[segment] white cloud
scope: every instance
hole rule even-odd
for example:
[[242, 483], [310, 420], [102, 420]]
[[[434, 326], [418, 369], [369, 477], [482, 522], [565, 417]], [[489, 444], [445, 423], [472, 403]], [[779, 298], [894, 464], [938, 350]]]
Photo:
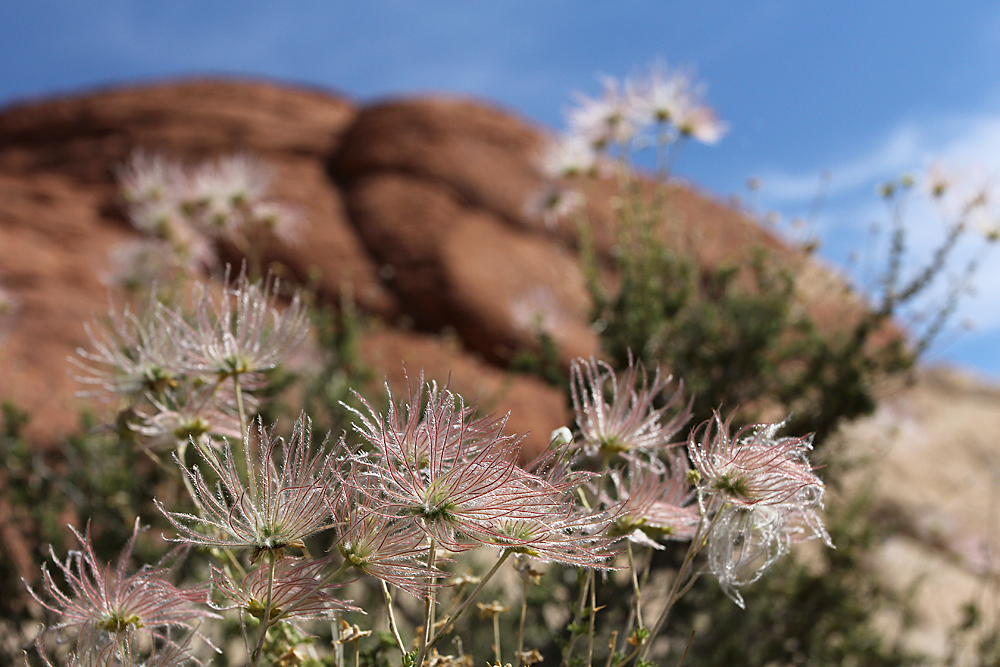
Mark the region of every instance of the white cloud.
[[898, 128], [874, 151], [826, 169], [818, 169], [812, 174], [793, 174], [777, 172], [762, 174], [760, 178], [765, 188], [762, 194], [772, 206], [778, 208], [810, 202], [817, 194], [820, 171], [828, 171], [831, 176], [828, 195], [835, 196], [862, 186], [871, 189], [873, 183], [898, 175], [900, 171], [913, 167], [922, 152], [920, 135], [913, 126], [905, 125]]
[[[951, 276], [958, 276], [971, 259], [981, 260], [974, 279], [975, 293], [965, 297], [953, 320], [955, 324], [967, 319], [975, 326], [971, 332], [963, 334], [969, 344], [931, 350], [931, 357], [974, 366], [997, 375], [999, 360], [985, 359], [965, 350], [982, 349], [988, 341], [1000, 343], [1000, 248], [986, 243], [981, 232], [1000, 221], [1000, 115], [970, 114], [901, 123], [872, 151], [828, 165], [831, 177], [823, 210], [814, 226], [827, 247], [844, 256], [847, 248], [864, 251], [870, 223], [878, 220], [882, 229], [880, 245], [885, 246], [891, 226], [889, 210], [876, 194], [876, 186], [908, 172], [918, 177], [918, 188], [931, 165], [939, 164], [946, 174], [953, 174], [953, 191], [942, 208], [920, 189], [908, 197], [904, 217], [907, 234], [907, 277], [924, 267], [944, 239], [947, 221], [956, 219], [961, 203], [984, 189], [993, 197], [986, 214], [969, 219], [969, 233], [949, 262]], [[790, 215], [802, 214], [817, 197], [822, 169], [805, 175], [776, 172], [762, 176], [761, 202], [765, 207]], [[922, 306], [932, 309], [941, 303], [948, 288], [945, 280], [927, 294]], [[884, 263], [884, 248], [872, 261], [876, 272]]]
[[[903, 173], [922, 170], [937, 162], [965, 170], [972, 168], [994, 174], [1000, 174], [1000, 115], [979, 114], [901, 123], [872, 151], [826, 166], [825, 170], [832, 174], [828, 195], [834, 197], [864, 189], [870, 192], [878, 183], [898, 177]], [[764, 173], [761, 177], [766, 189], [762, 193], [772, 205], [779, 207], [799, 205], [816, 197], [818, 174], [825, 169], [816, 169], [814, 173], [794, 174], [779, 172]]]

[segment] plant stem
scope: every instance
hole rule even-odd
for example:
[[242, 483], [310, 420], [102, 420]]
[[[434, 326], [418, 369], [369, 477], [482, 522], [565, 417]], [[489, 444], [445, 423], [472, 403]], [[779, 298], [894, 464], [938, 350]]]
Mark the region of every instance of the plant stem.
[[679, 599], [680, 582], [688, 576], [689, 568], [695, 554], [698, 550], [694, 548], [694, 541], [674, 579], [667, 597], [666, 605], [657, 620], [651, 628], [649, 636], [646, 643], [641, 646], [638, 655], [638, 660], [643, 660], [652, 643], [654, 638], [662, 628], [674, 603]]
[[618, 631], [616, 630], [612, 632], [612, 635], [609, 641], [609, 652], [605, 667], [612, 667], [612, 662], [615, 656], [615, 650], [617, 645]]
[[239, 380], [238, 373], [234, 373], [232, 377], [233, 377], [234, 388], [237, 405], [241, 431], [244, 435], [247, 432], [248, 422], [243, 399], [241, 387]]
[[[341, 641], [342, 634], [340, 626], [335, 619], [331, 624], [331, 642], [334, 649], [333, 659], [334, 661], [334, 667], [346, 667], [343, 656], [343, 644]], [[342, 616], [337, 618], [342, 620]]]
[[690, 649], [695, 635], [694, 629], [691, 634], [683, 652], [677, 664], [677, 667], [681, 667], [682, 664], [688, 653]]
[[588, 632], [589, 637], [588, 646], [588, 653], [587, 666], [592, 667], [593, 652], [595, 635], [595, 627], [597, 607], [596, 606], [596, 581], [594, 571], [592, 568], [589, 572], [590, 582], [590, 616]]
[[392, 597], [384, 580], [380, 580], [383, 593], [386, 604], [389, 626], [397, 645], [402, 655], [405, 655], [407, 652], [401, 639], [395, 617]]
[[638, 629], [642, 630], [644, 626], [641, 609], [641, 591], [638, 580], [634, 559], [632, 546], [630, 541], [626, 540], [627, 554], [632, 582], [635, 594], [635, 610]]
[[[199, 500], [191, 481], [186, 471], [186, 452], [188, 441], [183, 439], [178, 441], [176, 453], [177, 461], [180, 465], [180, 475], [183, 483], [192, 501], [196, 507], [199, 505]], [[156, 461], [160, 462], [157, 456], [148, 450], [146, 450], [148, 455]]]
[[244, 456], [251, 495], [255, 499], [259, 499], [258, 492], [257, 479], [250, 451], [248, 425], [242, 393], [238, 375], [234, 373], [233, 380], [241, 431], [241, 437], [245, 439]]
[[527, 606], [527, 600], [528, 580], [527, 576], [522, 576], [522, 589], [521, 612], [518, 634], [516, 661], [516, 667], [521, 667], [524, 644], [524, 629]]
[[246, 570], [236, 557], [236, 556], [231, 549], [221, 549], [226, 555], [229, 560], [235, 568], [239, 575], [242, 580], [246, 575]]
[[500, 638], [499, 613], [493, 613], [494, 639], [494, 645], [496, 664], [502, 666], [501, 655]]
[[712, 528], [720, 515], [723, 508], [719, 508], [710, 522], [706, 522], [704, 516], [701, 522], [674, 580], [667, 597], [666, 605], [657, 620], [652, 626], [646, 643], [639, 647], [637, 662], [644, 659], [656, 636], [661, 630], [673, 606], [680, 597], [689, 590], [694, 581], [694, 576], [685, 582], [682, 588], [681, 582], [689, 577], [691, 566], [696, 556], [706, 544]]
[[268, 576], [268, 582], [264, 614], [262, 620], [260, 633], [256, 647], [252, 654], [252, 663], [254, 667], [259, 665], [266, 635], [271, 624], [270, 619], [272, 604], [273, 587], [276, 558], [273, 551], [269, 550], [266, 555], [269, 567]]
[[[573, 627], [579, 627], [579, 624], [582, 620], [584, 610], [586, 606], [586, 599], [589, 588], [590, 578], [586, 575], [582, 575], [584, 579], [581, 590], [574, 619], [572, 623]], [[571, 658], [573, 649], [579, 634], [576, 630], [574, 630], [564, 650], [560, 667], [567, 667]], [[578, 574], [578, 582], [580, 576]]]
[[[423, 659], [428, 647], [429, 642], [431, 635], [433, 623], [434, 601], [432, 593], [433, 578], [427, 588], [425, 594], [425, 602], [424, 625], [419, 644], [417, 656], [415, 664], [419, 667], [423, 664]], [[430, 541], [427, 567], [429, 571], [433, 571], [435, 565], [436, 555], [436, 543], [433, 536]]]
[[444, 636], [448, 632], [453, 628], [454, 624], [465, 610], [493, 576], [510, 555], [511, 551], [505, 550], [503, 554], [497, 561], [488, 573], [482, 578], [477, 586], [456, 611], [449, 614], [441, 629], [437, 632], [429, 643], [427, 648], [429, 649], [438, 643]]

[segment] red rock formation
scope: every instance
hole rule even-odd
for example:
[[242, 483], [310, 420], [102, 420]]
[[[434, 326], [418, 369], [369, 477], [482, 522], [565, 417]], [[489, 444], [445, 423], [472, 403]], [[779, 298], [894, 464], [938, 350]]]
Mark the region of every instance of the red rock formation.
[[[503, 363], [518, 344], [531, 342], [531, 331], [511, 325], [510, 302], [533, 283], [533, 270], [574, 299], [574, 315], [581, 315], [585, 306], [579, 278], [567, 290], [562, 273], [576, 271], [575, 264], [545, 241], [508, 225], [502, 215], [518, 215], [519, 202], [538, 180], [531, 166], [531, 150], [541, 141], [535, 130], [507, 115], [473, 103], [442, 101], [397, 104], [360, 111], [350, 102], [329, 94], [260, 83], [195, 81], [161, 84], [18, 105], [0, 113], [0, 284], [14, 295], [15, 311], [0, 321], [0, 394], [33, 415], [28, 437], [43, 444], [74, 428], [79, 405], [65, 359], [87, 341], [83, 324], [106, 311], [108, 294], [100, 278], [108, 271], [108, 248], [134, 234], [121, 214], [114, 183], [114, 170], [138, 147], [190, 162], [223, 153], [251, 151], [275, 171], [274, 196], [302, 208], [306, 222], [296, 244], [271, 243], [264, 260], [281, 262], [300, 281], [312, 280], [321, 298], [336, 302], [347, 284], [361, 310], [393, 324], [401, 312], [430, 333], [448, 326], [459, 330], [469, 351], [437, 346], [435, 354], [411, 354], [435, 343], [412, 332], [382, 350], [367, 341], [364, 348], [380, 371], [398, 377], [402, 358], [444, 381], [451, 371], [454, 389], [486, 399], [499, 412], [523, 402], [514, 423], [534, 447], [542, 446], [550, 430], [566, 421], [565, 405], [558, 392], [528, 378], [513, 378], [514, 386], [532, 387], [515, 393], [500, 391]], [[364, 208], [364, 183], [388, 179], [403, 177], [399, 190], [404, 199], [387, 197]], [[585, 325], [574, 322], [581, 343], [566, 347], [577, 355], [597, 350]], [[509, 247], [511, 255], [497, 267], [485, 264], [493, 250]], [[358, 215], [348, 216], [344, 191], [328, 172], [333, 169]], [[417, 223], [449, 233], [432, 237]], [[477, 350], [502, 365], [481, 362]], [[397, 276], [382, 282], [384, 277], [398, 264]]]
[[[332, 303], [348, 288], [361, 311], [385, 322], [388, 329], [364, 342], [365, 353], [379, 372], [398, 377], [403, 359], [443, 381], [450, 372], [454, 389], [480, 397], [501, 413], [516, 408], [510, 427], [529, 434], [525, 442], [535, 451], [568, 416], [560, 392], [528, 378], [510, 376], [504, 368], [519, 348], [533, 345], [539, 315], [558, 344], [563, 361], [598, 353], [598, 341], [587, 320], [589, 300], [575, 251], [575, 231], [569, 224], [550, 228], [526, 213], [526, 202], [542, 182], [535, 163], [544, 139], [539, 132], [510, 114], [475, 102], [447, 99], [392, 101], [361, 109], [336, 95], [256, 82], [199, 81], [155, 84], [19, 105], [0, 112], [0, 285], [14, 294], [15, 311], [0, 320], [0, 397], [11, 398], [34, 416], [28, 435], [39, 443], [50, 442], [74, 426], [78, 405], [65, 359], [87, 341], [83, 323], [107, 311], [107, 294], [102, 282], [111, 246], [135, 234], [122, 215], [114, 183], [115, 169], [138, 147], [188, 161], [244, 150], [257, 154], [275, 171], [274, 196], [302, 208], [306, 221], [297, 244], [271, 243], [263, 253], [267, 262], [279, 262], [299, 281], [313, 280], [320, 297]], [[707, 264], [741, 259], [749, 245], [765, 246], [793, 261], [794, 253], [739, 214], [681, 186], [670, 195], [670, 218], [687, 248]], [[606, 198], [594, 196], [590, 208], [598, 250], [609, 257], [614, 241], [614, 216]], [[433, 342], [442, 330], [456, 333], [460, 350]], [[392, 333], [397, 324], [416, 331]]]

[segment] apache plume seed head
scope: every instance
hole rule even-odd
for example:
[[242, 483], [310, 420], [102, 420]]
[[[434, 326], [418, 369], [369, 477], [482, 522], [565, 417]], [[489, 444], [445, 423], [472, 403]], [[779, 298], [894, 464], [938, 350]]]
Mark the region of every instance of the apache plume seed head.
[[809, 463], [806, 455], [812, 446], [811, 437], [777, 437], [781, 424], [763, 424], [744, 427], [731, 434], [731, 417], [724, 421], [717, 413], [714, 418], [692, 433], [688, 446], [689, 455], [697, 471], [699, 504], [704, 515], [711, 518], [711, 531], [708, 538], [708, 565], [727, 595], [742, 608], [743, 600], [738, 589], [759, 579], [767, 568], [788, 551], [792, 543], [821, 538], [828, 546], [834, 547], [819, 515], [825, 487]]
[[588, 361], [577, 359], [571, 367], [571, 389], [574, 408], [585, 451], [588, 455], [607, 455], [644, 452], [648, 454], [673, 445], [672, 438], [689, 417], [690, 408], [683, 409], [669, 420], [664, 416], [681, 401], [681, 389], [672, 393], [661, 407], [655, 407], [655, 402], [669, 385], [672, 378], [661, 379], [658, 370], [651, 383], [642, 365], [631, 361], [620, 379], [609, 365], [593, 358]]
[[42, 594], [28, 586], [28, 591], [39, 603], [57, 615], [58, 623], [48, 629], [65, 634], [68, 630], [75, 640], [78, 659], [84, 656], [112, 655], [123, 644], [133, 642], [137, 634], [163, 641], [169, 640], [169, 629], [193, 630], [192, 623], [202, 618], [216, 616], [210, 612], [196, 608], [194, 604], [207, 602], [207, 588], [181, 589], [168, 582], [169, 568], [163, 563], [130, 572], [132, 551], [141, 528], [137, 520], [132, 534], [113, 569], [99, 562], [94, 553], [89, 530], [82, 534], [71, 528], [82, 550], [70, 552], [65, 561], [59, 561], [52, 552], [53, 561], [68, 586], [67, 590], [61, 589], [48, 569], [43, 568]]
[[305, 559], [286, 557], [275, 562], [273, 580], [269, 582], [269, 564], [263, 561], [240, 581], [236, 581], [232, 576], [217, 568], [212, 567], [212, 579], [214, 588], [233, 604], [216, 607], [221, 610], [238, 609], [243, 613], [262, 620], [265, 612], [269, 587], [271, 596], [270, 621], [324, 619], [344, 611], [359, 611], [359, 609], [333, 595], [333, 591], [343, 584], [324, 581], [324, 571], [330, 563], [330, 558], [314, 559]]
[[279, 312], [277, 305], [279, 282], [276, 278], [261, 282], [251, 282], [244, 272], [239, 277], [234, 287], [228, 287], [217, 302], [205, 287], [199, 285], [194, 325], [190, 325], [176, 314], [173, 319], [184, 334], [182, 339], [187, 351], [191, 371], [216, 375], [221, 378], [235, 378], [242, 382], [274, 367], [288, 357], [307, 335], [309, 327], [308, 314], [297, 293], [286, 308]]
[[625, 536], [630, 540], [658, 549], [665, 548], [655, 539], [688, 540], [694, 538], [700, 519], [699, 507], [694, 502], [695, 490], [688, 480], [687, 456], [675, 449], [665, 470], [637, 460], [630, 461], [627, 470], [612, 471], [611, 478], [617, 498], [604, 498], [604, 505], [611, 507], [620, 504], [611, 527], [613, 533]]
[[[724, 503], [748, 507], [759, 505], [773, 505], [806, 501], [816, 503], [821, 500], [824, 486], [808, 462], [807, 454], [812, 448], [812, 437], [777, 437], [777, 432], [783, 424], [760, 424], [741, 428], [735, 434], [731, 433], [732, 416], [724, 421], [717, 412], [713, 419], [692, 432], [688, 447], [689, 455], [700, 477], [700, 492], [703, 498], [713, 497]], [[700, 431], [701, 441], [695, 439]]]
[[159, 393], [175, 386], [185, 371], [187, 355], [180, 343], [180, 332], [158, 303], [153, 302], [140, 314], [134, 314], [127, 308], [120, 314], [111, 309], [108, 327], [85, 325], [91, 344], [91, 350], [77, 349], [78, 357], [71, 357], [70, 361], [85, 373], [76, 379], [84, 384], [95, 385], [108, 394], [125, 397], [131, 403], [147, 392]]
[[[215, 491], [196, 465], [190, 469], [177, 461], [194, 489], [194, 501], [201, 515], [170, 512], [157, 501], [158, 508], [181, 534], [176, 541], [198, 545], [253, 549], [256, 557], [268, 550], [280, 551], [288, 547], [303, 547], [306, 538], [332, 527], [327, 500], [336, 479], [333, 458], [322, 448], [314, 453], [311, 444], [311, 421], [303, 415], [296, 423], [289, 441], [278, 437], [257, 422], [257, 438], [245, 437], [244, 444], [246, 482], [240, 472], [228, 441], [220, 447], [199, 447], [198, 452], [218, 483]], [[276, 460], [280, 450], [280, 465]]]

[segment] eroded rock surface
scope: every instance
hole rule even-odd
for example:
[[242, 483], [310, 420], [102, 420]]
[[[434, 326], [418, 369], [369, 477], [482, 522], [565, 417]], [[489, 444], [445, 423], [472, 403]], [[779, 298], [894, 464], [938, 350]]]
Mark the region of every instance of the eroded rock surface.
[[[364, 108], [333, 94], [249, 81], [186, 81], [104, 91], [14, 106], [0, 113], [0, 284], [14, 305], [0, 322], [0, 393], [34, 415], [28, 435], [38, 443], [51, 442], [75, 426], [78, 402], [65, 359], [87, 342], [84, 323], [106, 312], [110, 248], [136, 235], [125, 220], [115, 185], [115, 170], [138, 148], [189, 163], [220, 155], [250, 151], [274, 172], [273, 196], [299, 208], [304, 221], [295, 244], [274, 239], [263, 251], [264, 262], [283, 264], [285, 275], [314, 287], [320, 298], [334, 304], [348, 292], [361, 311], [383, 322], [387, 332], [401, 325], [401, 337], [363, 346], [378, 372], [397, 377], [402, 358], [419, 359], [402, 340], [421, 350], [443, 331], [460, 343], [437, 350], [427, 374], [452, 374], [454, 389], [487, 397], [498, 412], [520, 408], [510, 426], [527, 433], [526, 444], [533, 452], [544, 446], [550, 430], [567, 422], [566, 408], [557, 391], [505, 370], [518, 350], [535, 345], [539, 325], [554, 337], [565, 367], [575, 357], [599, 354], [598, 341], [588, 322], [589, 301], [576, 251], [576, 231], [569, 225], [548, 226], [528, 212], [527, 203], [543, 183], [536, 164], [545, 138], [539, 131], [509, 113], [475, 102], [453, 99], [395, 100]], [[738, 261], [755, 244], [794, 254], [739, 214], [680, 186], [670, 195], [672, 228], [704, 262]], [[614, 250], [614, 213], [599, 191], [591, 206], [598, 252], [607, 259]], [[497, 391], [501, 379], [520, 391]]]

